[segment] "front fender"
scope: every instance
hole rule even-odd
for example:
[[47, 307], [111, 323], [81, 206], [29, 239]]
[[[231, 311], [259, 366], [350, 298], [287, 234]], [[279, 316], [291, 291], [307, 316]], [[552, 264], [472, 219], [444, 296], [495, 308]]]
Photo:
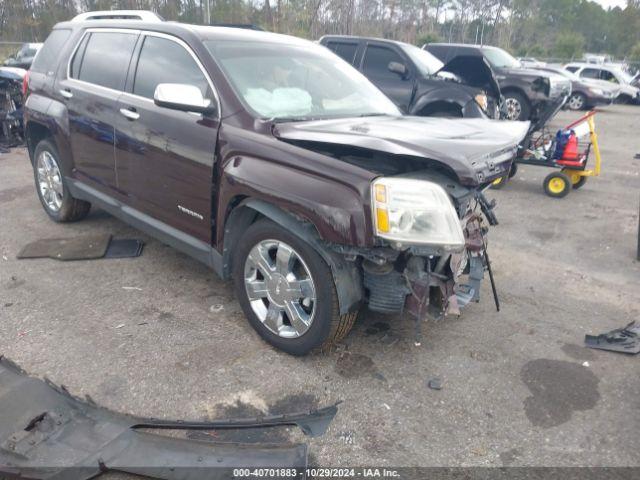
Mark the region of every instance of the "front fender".
[[456, 88], [439, 88], [423, 94], [419, 97], [411, 108], [409, 114], [412, 115], [417, 115], [431, 104], [443, 104], [443, 103], [455, 105], [462, 110], [464, 107], [473, 97], [463, 90]]
[[278, 207], [260, 200], [248, 198], [243, 201], [231, 211], [226, 223], [224, 231], [224, 245], [222, 254], [223, 266], [222, 274], [223, 278], [230, 278], [232, 270], [233, 248], [244, 230], [253, 222], [258, 214], [271, 220], [312, 246], [328, 265], [331, 269], [338, 298], [339, 310], [341, 315], [351, 312], [363, 301], [364, 293], [360, 271], [354, 262], [346, 260], [344, 256], [328, 249], [319, 237], [317, 230], [310, 223], [302, 221]]
[[[235, 205], [237, 199], [250, 198], [276, 206], [297, 218], [308, 222], [314, 226], [321, 240], [326, 242], [352, 246], [370, 246], [373, 241], [369, 194], [369, 180], [360, 179], [359, 185], [347, 185], [327, 176], [306, 169], [296, 168], [292, 164], [246, 155], [235, 155], [223, 168], [219, 189], [219, 204], [217, 210], [217, 225], [224, 225], [227, 215]], [[313, 166], [309, 158], [298, 158], [298, 163]], [[223, 241], [222, 229], [218, 229], [217, 241], [219, 246]], [[285, 158], [285, 156], [269, 155], [270, 158]], [[304, 151], [308, 156], [312, 152]], [[326, 171], [332, 173], [328, 167]]]

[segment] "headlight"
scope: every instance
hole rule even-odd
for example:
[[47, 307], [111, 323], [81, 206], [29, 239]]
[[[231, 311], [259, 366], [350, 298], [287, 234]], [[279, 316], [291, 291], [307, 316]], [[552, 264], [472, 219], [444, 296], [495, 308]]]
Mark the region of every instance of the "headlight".
[[446, 191], [438, 185], [428, 181], [389, 177], [382, 177], [372, 183], [372, 197], [373, 215], [375, 223], [376, 235], [399, 244], [414, 244], [438, 246], [450, 251], [459, 251], [463, 249], [465, 242], [461, 224], [456, 211]]
[[479, 94], [475, 96], [475, 100], [481, 108], [485, 111], [487, 111], [488, 105], [488, 99], [486, 95], [484, 94]]

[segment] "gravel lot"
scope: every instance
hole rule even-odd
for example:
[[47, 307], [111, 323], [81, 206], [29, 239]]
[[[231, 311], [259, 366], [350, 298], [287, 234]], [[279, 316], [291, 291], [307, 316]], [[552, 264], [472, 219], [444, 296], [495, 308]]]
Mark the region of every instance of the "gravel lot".
[[[582, 348], [583, 335], [611, 330], [640, 317], [640, 265], [635, 259], [640, 183], [640, 160], [632, 158], [640, 149], [640, 107], [611, 106], [596, 117], [603, 156], [603, 174], [560, 201], [544, 195], [541, 182], [551, 170], [524, 166], [505, 189], [488, 194], [497, 199], [500, 225], [491, 231], [490, 248], [503, 309], [496, 314], [488, 281], [484, 285], [482, 302], [467, 309], [460, 318], [425, 324], [425, 340], [419, 348], [414, 346], [412, 320], [366, 313], [337, 352], [297, 359], [278, 352], [260, 340], [244, 319], [229, 283], [221, 282], [204, 266], [96, 209], [82, 223], [59, 225], [49, 221], [39, 204], [25, 150], [19, 149], [0, 157], [0, 351], [36, 376], [45, 376], [112, 409], [147, 416], [196, 419], [298, 410], [342, 400], [338, 415], [325, 437], [309, 441], [313, 461], [324, 466], [366, 465], [389, 466], [639, 466], [640, 396], [640, 358]], [[16, 260], [16, 253], [28, 242], [47, 237], [65, 237], [106, 232], [121, 238], [141, 237], [148, 244], [138, 259], [59, 262], [50, 259]], [[299, 434], [289, 429], [273, 433], [273, 439], [300, 440]], [[578, 117], [577, 113], [562, 112], [554, 122], [561, 126]], [[444, 381], [442, 391], [429, 389], [426, 382], [436, 376]]]

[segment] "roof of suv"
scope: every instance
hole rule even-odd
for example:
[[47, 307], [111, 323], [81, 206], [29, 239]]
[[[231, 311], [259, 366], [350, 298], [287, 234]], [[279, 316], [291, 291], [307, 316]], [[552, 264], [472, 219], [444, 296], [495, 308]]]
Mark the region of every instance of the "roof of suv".
[[456, 47], [460, 47], [478, 49], [501, 49], [498, 47], [487, 45], [474, 44], [456, 43], [429, 43], [425, 46], [431, 46], [431, 45], [435, 46]]
[[380, 42], [391, 43], [399, 45], [406, 45], [409, 43], [390, 39], [386, 39], [377, 37], [357, 36], [351, 35], [337, 35], [329, 34], [321, 37], [319, 41], [322, 42], [323, 39], [353, 40], [359, 41], [363, 40], [368, 41], [375, 41]]
[[202, 40], [222, 40], [255, 41], [275, 43], [285, 43], [289, 45], [298, 45], [307, 47], [314, 42], [291, 36], [251, 29], [236, 28], [229, 26], [211, 26], [195, 25], [170, 21], [158, 21], [148, 22], [136, 20], [118, 19], [108, 20], [94, 20], [78, 21], [78, 20], [60, 23], [55, 27], [60, 28], [111, 28], [141, 30], [145, 30], [176, 35], [187, 33], [193, 34]]

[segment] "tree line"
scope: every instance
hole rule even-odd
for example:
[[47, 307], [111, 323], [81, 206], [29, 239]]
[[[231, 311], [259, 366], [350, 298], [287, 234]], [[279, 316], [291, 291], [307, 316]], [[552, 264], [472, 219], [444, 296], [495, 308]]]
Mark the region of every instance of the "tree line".
[[[555, 57], [564, 59], [577, 58], [584, 52], [606, 53], [636, 61], [640, 60], [640, 0], [629, 0], [625, 8], [603, 9], [599, 4], [586, 0], [209, 0], [210, 23], [253, 24], [266, 30], [315, 39], [325, 34], [345, 34], [364, 35], [396, 39], [419, 45], [433, 41], [481, 43], [499, 46], [521, 56]], [[205, 22], [208, 0], [4, 0], [0, 4], [0, 41], [42, 41], [55, 23], [66, 20], [83, 11], [118, 9], [151, 9], [169, 20], [201, 24]]]

